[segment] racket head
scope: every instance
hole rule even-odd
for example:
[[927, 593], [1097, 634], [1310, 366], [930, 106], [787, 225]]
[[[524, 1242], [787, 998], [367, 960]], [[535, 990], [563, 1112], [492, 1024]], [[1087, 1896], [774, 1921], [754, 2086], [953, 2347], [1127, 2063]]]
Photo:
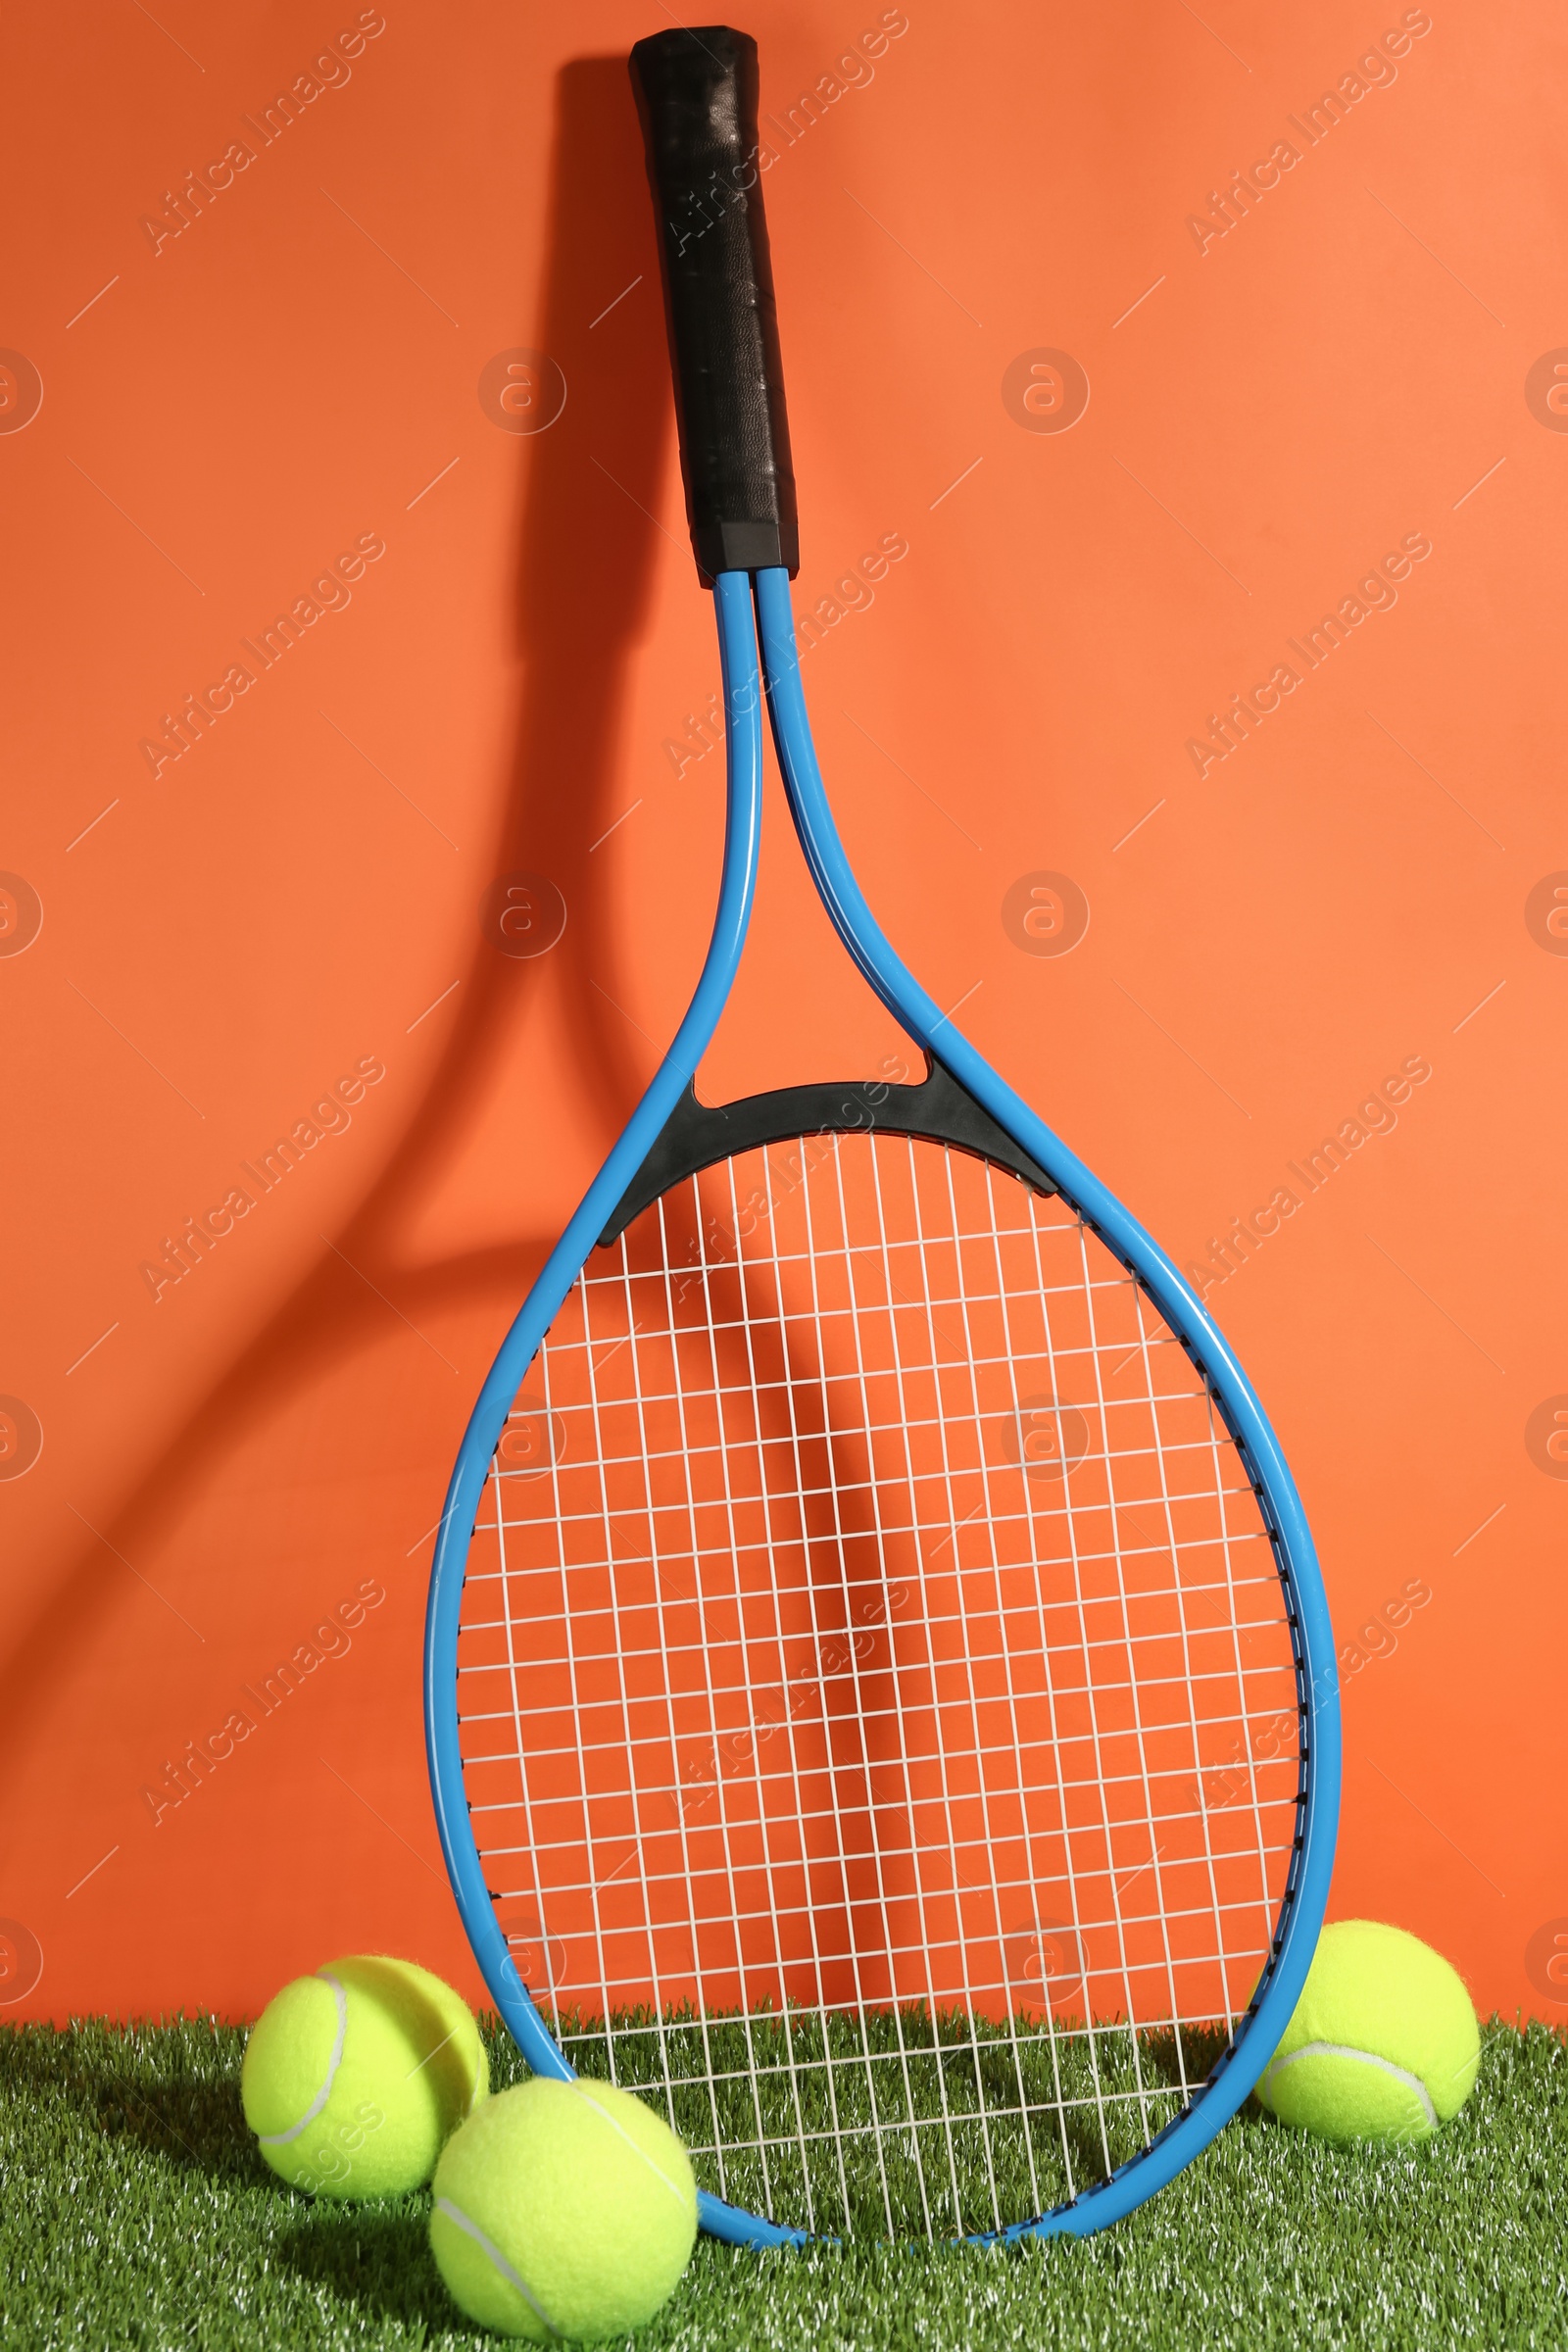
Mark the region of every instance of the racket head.
[[734, 2208], [814, 2234], [993, 2234], [1063, 2207], [1139, 2159], [1199, 2092], [1245, 2013], [1275, 1938], [1301, 1818], [1298, 1646], [1259, 1500], [1200, 1376], [1135, 1282], [1066, 1204], [944, 1145], [862, 1129], [779, 1139], [674, 1184], [585, 1267], [547, 1334], [500, 1437], [469, 1556], [459, 1662], [460, 1741], [469, 1818], [513, 1961], [563, 2054], [654, 2099], [690, 2146], [706, 2186]]

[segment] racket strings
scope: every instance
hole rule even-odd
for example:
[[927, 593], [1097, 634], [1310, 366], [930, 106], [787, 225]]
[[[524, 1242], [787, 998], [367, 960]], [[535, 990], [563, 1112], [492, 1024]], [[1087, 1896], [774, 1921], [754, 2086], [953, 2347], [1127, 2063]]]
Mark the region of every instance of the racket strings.
[[997, 2229], [1061, 2201], [1142, 2149], [1190, 2098], [1246, 2004], [1273, 1935], [1296, 1820], [1299, 1750], [1295, 1656], [1273, 1554], [1247, 1470], [1190, 1361], [1138, 1287], [1063, 1204], [939, 1146], [866, 1136], [815, 1137], [736, 1159], [665, 1196], [588, 1267], [555, 1322], [502, 1438], [468, 1565], [459, 1669], [466, 1782], [476, 1836], [517, 1967], [575, 2063], [657, 2094], [718, 2194], [818, 2231]]

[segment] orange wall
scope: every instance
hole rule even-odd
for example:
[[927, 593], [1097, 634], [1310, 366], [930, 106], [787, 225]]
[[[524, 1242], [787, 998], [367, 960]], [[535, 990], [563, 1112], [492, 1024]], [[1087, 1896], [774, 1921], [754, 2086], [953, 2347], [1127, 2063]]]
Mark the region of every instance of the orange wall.
[[[721, 754], [682, 765], [667, 751], [717, 686], [710, 616], [685, 549], [648, 200], [623, 56], [658, 9], [279, 5], [104, 11], [77, 3], [12, 17], [5, 402], [7, 730], [0, 948], [10, 1138], [2, 1393], [18, 1400], [0, 1481], [0, 1999], [9, 2015], [256, 2008], [284, 1978], [344, 1947], [408, 1949], [476, 1989], [436, 1853], [419, 1735], [419, 1637], [430, 1533], [466, 1408], [512, 1309], [668, 1038], [701, 956], [717, 869]], [[876, 906], [939, 999], [1187, 1264], [1284, 1187], [1300, 1204], [1210, 1297], [1279, 1424], [1314, 1519], [1344, 1640], [1413, 1587], [1426, 1597], [1348, 1659], [1345, 1822], [1333, 1910], [1396, 1919], [1452, 1955], [1484, 2006], [1568, 2017], [1563, 1717], [1568, 1465], [1544, 1446], [1568, 1385], [1562, 1189], [1568, 941], [1548, 920], [1568, 854], [1560, 751], [1568, 400], [1559, 43], [1546, 11], [1257, 7], [1060, 12], [921, 0], [900, 12], [766, 2], [749, 12], [776, 114], [879, 24], [905, 26], [779, 155], [767, 184], [804, 519], [803, 611], [892, 534], [908, 550], [808, 656], [807, 681], [846, 835]], [[776, 859], [708, 1091], [874, 1063], [897, 1040], [846, 972], [787, 855]], [[313, 1640], [320, 1662], [177, 1807], [143, 1793]], [[1027, 953], [1007, 894], [1040, 871], [1070, 876], [1091, 918], [1070, 954]], [[492, 886], [522, 870], [555, 886], [567, 919], [548, 954], [502, 954]], [[1317, 1192], [1290, 1172], [1411, 1061], [1431, 1071]], [[518, 349], [548, 354], [567, 398], [547, 431], [516, 432], [496, 392]], [[142, 1267], [239, 1187], [256, 1203], [156, 1298]], [[358, 1071], [347, 1107], [270, 1194], [244, 1172]], [[141, 748], [237, 663], [255, 678], [176, 760]], [[1189, 745], [1283, 664], [1301, 680], [1220, 760]], [[298, 643], [265, 669], [245, 645], [358, 549]], [[1222, 234], [1212, 192], [1285, 143], [1298, 155]], [[178, 230], [169, 194], [239, 142], [253, 153]], [[1348, 641], [1312, 668], [1291, 642], [1345, 608]], [[1345, 90], [1345, 119], [1313, 140], [1298, 125], [1323, 90]], [[266, 141], [263, 109], [288, 87], [317, 91]], [[1358, 584], [1412, 545], [1427, 549], [1389, 590]], [[330, 36], [368, 35], [303, 86]]]

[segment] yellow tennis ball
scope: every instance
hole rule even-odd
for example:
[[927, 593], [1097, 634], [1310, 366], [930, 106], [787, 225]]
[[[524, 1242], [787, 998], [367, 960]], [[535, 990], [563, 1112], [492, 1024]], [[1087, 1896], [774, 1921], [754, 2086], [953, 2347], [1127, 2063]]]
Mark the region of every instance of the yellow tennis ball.
[[267, 2162], [286, 2182], [323, 2196], [351, 2199], [398, 2194], [427, 2181], [447, 2137], [489, 2092], [488, 2059], [471, 2013], [456, 1991], [417, 1964], [382, 1956], [357, 1956], [335, 1961], [284, 1987], [269, 2004], [247, 2039], [241, 2078], [243, 2110]]
[[543, 2342], [622, 2337], [652, 2317], [667, 2299], [690, 2260], [697, 2228], [696, 2184], [687, 2151], [662, 2119], [631, 2093], [595, 2081], [562, 2082], [536, 2077], [490, 2099], [450, 2140], [436, 2169], [430, 2231], [433, 2254], [453, 2298], [470, 2319], [497, 2332]]
[[1397, 1927], [1351, 1920], [1324, 1928], [1299, 2001], [1256, 2092], [1282, 2121], [1334, 2140], [1400, 2140], [1426, 2137], [1458, 2111], [1476, 2081], [1480, 2044], [1476, 2016], [1464, 1983], [1446, 1958]]

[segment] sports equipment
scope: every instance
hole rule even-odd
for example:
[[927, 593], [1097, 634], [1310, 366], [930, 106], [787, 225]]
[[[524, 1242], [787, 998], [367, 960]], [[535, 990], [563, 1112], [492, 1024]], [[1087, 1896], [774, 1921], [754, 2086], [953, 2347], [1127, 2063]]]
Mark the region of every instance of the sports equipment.
[[602, 2082], [535, 2079], [493, 2097], [450, 2140], [436, 2169], [430, 2233], [434, 2257], [452, 2295], [470, 2319], [499, 2332], [540, 2341], [616, 2339], [643, 2325], [664, 2303], [688, 2264], [697, 2231], [697, 2193], [689, 2157], [667, 2125], [637, 2097]]
[[[1328, 1886], [1339, 1799], [1338, 1701], [1332, 1638], [1310, 1537], [1280, 1446], [1225, 1339], [1160, 1248], [977, 1053], [903, 963], [867, 906], [832, 820], [809, 737], [790, 603], [797, 522], [760, 180], [756, 45], [724, 26], [659, 33], [632, 52], [660, 218], [691, 540], [716, 608], [726, 718], [727, 825], [715, 929], [693, 1000], [662, 1065], [522, 1305], [473, 1408], [436, 1539], [424, 1653], [427, 1754], [442, 1843], [467, 1935], [501, 2013], [534, 2071], [608, 2077], [655, 2099], [693, 2153], [705, 2229], [747, 2244], [823, 2235], [1089, 2230], [1132, 2209], [1201, 2148], [1252, 2088], [1303, 1983]], [[924, 1069], [702, 1102], [693, 1082], [742, 955], [760, 845], [762, 684], [795, 832], [838, 938]]]
[[1475, 2083], [1481, 2045], [1475, 2013], [1463, 1980], [1442, 1955], [1403, 1930], [1367, 1920], [1333, 1924], [1323, 1929], [1301, 1997], [1257, 2086], [1257, 2097], [1283, 2121], [1336, 2140], [1426, 2137], [1458, 2111]]
[[274, 1996], [250, 2034], [242, 2065], [242, 2107], [267, 2162], [286, 2182], [324, 2196], [353, 2199], [399, 2194], [427, 2180], [447, 2135], [488, 2093], [488, 2060], [471, 2013], [454, 1989], [416, 1963], [380, 1956], [357, 1956], [331, 1962], [312, 1977], [296, 1980]]

